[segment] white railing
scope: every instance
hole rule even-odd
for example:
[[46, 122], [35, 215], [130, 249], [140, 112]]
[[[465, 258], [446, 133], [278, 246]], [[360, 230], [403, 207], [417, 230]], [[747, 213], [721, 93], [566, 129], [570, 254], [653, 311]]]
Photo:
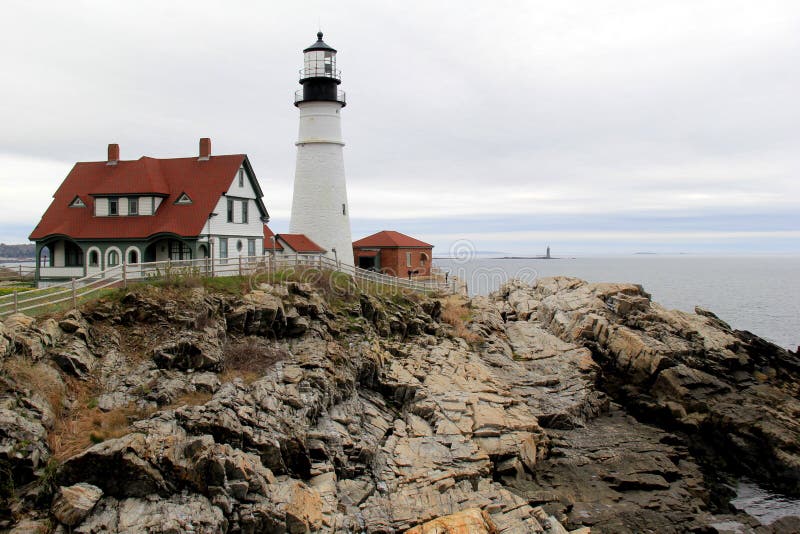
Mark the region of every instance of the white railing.
[[21, 280], [34, 278], [36, 269], [35, 266], [27, 265], [23, 265], [7, 266], [0, 264], [0, 281], [15, 280]]
[[298, 255], [283, 255], [275, 257], [265, 255], [222, 259], [172, 260], [138, 264], [123, 264], [79, 278], [74, 278], [67, 282], [50, 285], [44, 288], [20, 291], [0, 297], [0, 317], [19, 312], [29, 312], [66, 303], [75, 308], [79, 301], [103, 289], [111, 287], [124, 287], [131, 283], [163, 280], [172, 278], [192, 276], [203, 277], [236, 276], [252, 276], [260, 274], [272, 274], [283, 271], [309, 272], [308, 269], [342, 272], [352, 278], [357, 285], [361, 283], [372, 283], [391, 290], [400, 291], [453, 293], [455, 289], [454, 283], [445, 284], [436, 279], [423, 281], [400, 278], [339, 263], [324, 256]]

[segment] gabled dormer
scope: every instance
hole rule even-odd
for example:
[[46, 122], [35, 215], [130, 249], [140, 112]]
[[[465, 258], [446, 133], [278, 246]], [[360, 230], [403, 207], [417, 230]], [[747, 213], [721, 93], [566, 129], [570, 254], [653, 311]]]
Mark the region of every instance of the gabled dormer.
[[77, 194], [71, 202], [70, 201], [69, 207], [74, 208], [84, 208], [87, 206], [81, 198]]

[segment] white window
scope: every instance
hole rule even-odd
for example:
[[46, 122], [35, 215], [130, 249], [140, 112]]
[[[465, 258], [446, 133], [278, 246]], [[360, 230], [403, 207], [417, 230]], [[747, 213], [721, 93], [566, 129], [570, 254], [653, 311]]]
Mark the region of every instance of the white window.
[[227, 258], [228, 256], [228, 239], [226, 238], [220, 238], [219, 243], [219, 257], [222, 258]]
[[128, 201], [128, 215], [138, 215], [138, 198], [129, 198]]
[[248, 201], [243, 199], [241, 208], [242, 216], [242, 223], [247, 223], [248, 221]]
[[114, 250], [110, 250], [108, 254], [108, 267], [112, 267], [118, 265], [119, 265], [120, 260], [119, 259], [119, 255], [118, 251]]
[[244, 169], [242, 168], [240, 168], [238, 173], [239, 185], [240, 188], [244, 187]]
[[109, 210], [108, 212], [109, 216], [115, 216], [119, 215], [119, 198], [109, 198], [108, 202]]
[[412, 258], [411, 260], [412, 253], [410, 252], [406, 252], [406, 259], [407, 267], [412, 267]]
[[248, 239], [248, 248], [247, 255], [251, 257], [256, 255], [256, 240], [254, 239]]
[[233, 223], [234, 221], [234, 200], [229, 198], [227, 201], [227, 222], [229, 223]]

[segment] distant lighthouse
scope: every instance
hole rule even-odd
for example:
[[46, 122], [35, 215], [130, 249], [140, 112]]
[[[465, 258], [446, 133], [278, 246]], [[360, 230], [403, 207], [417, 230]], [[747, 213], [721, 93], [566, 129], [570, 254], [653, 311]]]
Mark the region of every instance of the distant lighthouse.
[[326, 255], [348, 265], [354, 265], [343, 157], [340, 111], [346, 104], [345, 93], [339, 89], [340, 73], [336, 65], [336, 50], [322, 40], [323, 34], [318, 32], [317, 41], [304, 50], [304, 63], [300, 73], [301, 90], [296, 91], [294, 104], [299, 110], [299, 133], [297, 143], [297, 155], [290, 228], [291, 234], [304, 234], [328, 251]]

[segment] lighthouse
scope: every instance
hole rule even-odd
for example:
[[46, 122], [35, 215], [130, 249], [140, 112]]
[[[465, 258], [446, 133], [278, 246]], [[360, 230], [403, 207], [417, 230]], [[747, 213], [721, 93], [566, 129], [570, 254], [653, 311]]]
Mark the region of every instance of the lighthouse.
[[325, 249], [327, 256], [348, 265], [353, 265], [353, 256], [343, 156], [343, 142], [341, 134], [341, 111], [346, 105], [345, 94], [339, 87], [341, 79], [336, 63], [336, 50], [322, 40], [323, 34], [318, 32], [317, 41], [303, 51], [304, 61], [299, 80], [302, 88], [296, 92], [294, 105], [299, 109], [299, 130], [290, 229], [291, 234], [304, 234]]

